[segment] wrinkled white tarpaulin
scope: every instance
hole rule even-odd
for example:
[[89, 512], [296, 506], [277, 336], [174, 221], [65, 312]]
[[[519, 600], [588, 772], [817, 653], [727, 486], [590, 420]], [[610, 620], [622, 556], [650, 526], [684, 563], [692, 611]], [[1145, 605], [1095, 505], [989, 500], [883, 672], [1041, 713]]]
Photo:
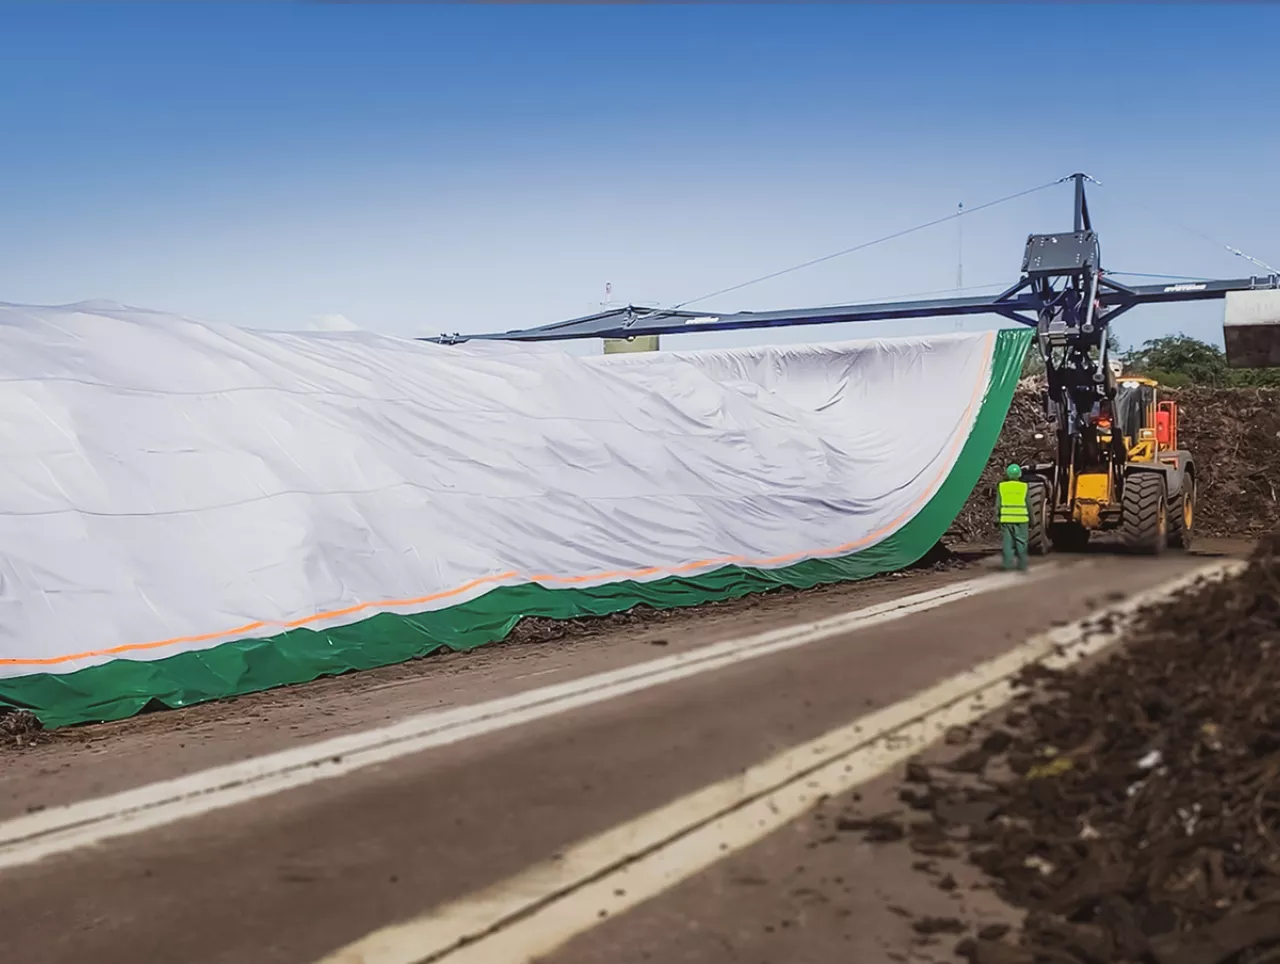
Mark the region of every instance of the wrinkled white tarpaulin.
[[[1026, 348], [1023, 333], [978, 333], [817, 346], [582, 357], [509, 345], [447, 347], [367, 333], [259, 333], [111, 305], [0, 307], [0, 701], [29, 704], [53, 720], [133, 713], [152, 698], [173, 705], [409, 656], [378, 640], [409, 632], [418, 651], [481, 642], [466, 618], [501, 603], [481, 634], [493, 639], [553, 595], [575, 615], [626, 603], [622, 583], [667, 586], [729, 568], [774, 570], [861, 553], [900, 533], [938, 493], [955, 468], [1008, 359]], [[908, 546], [887, 562], [907, 564], [927, 546]], [[372, 619], [380, 611], [411, 619], [410, 628]], [[348, 661], [336, 667], [314, 659], [339, 650]], [[465, 626], [440, 620], [454, 609]]]

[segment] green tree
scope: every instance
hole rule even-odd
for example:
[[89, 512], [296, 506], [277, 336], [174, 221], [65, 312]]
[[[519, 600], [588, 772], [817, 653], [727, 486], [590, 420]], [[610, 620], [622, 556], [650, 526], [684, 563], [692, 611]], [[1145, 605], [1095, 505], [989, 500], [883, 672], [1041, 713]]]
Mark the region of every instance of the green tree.
[[1190, 385], [1222, 387], [1280, 386], [1280, 370], [1258, 369], [1233, 369], [1228, 366], [1224, 352], [1215, 346], [1183, 334], [1177, 334], [1147, 341], [1140, 348], [1130, 352], [1126, 358], [1126, 370], [1151, 377], [1171, 387]]
[[1130, 353], [1127, 359], [1127, 368], [1169, 384], [1184, 383], [1218, 387], [1226, 384], [1230, 377], [1224, 353], [1216, 347], [1185, 335], [1179, 334], [1146, 341], [1142, 347]]

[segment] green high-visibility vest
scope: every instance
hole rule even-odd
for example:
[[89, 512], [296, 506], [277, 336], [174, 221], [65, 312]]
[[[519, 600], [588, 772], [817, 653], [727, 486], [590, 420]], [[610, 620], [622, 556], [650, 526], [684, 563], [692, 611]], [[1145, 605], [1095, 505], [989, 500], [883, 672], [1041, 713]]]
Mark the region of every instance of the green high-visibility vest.
[[1029, 512], [1027, 502], [1028, 485], [1023, 481], [1007, 480], [1000, 483], [998, 487], [999, 495], [999, 522], [1003, 524], [1030, 523]]

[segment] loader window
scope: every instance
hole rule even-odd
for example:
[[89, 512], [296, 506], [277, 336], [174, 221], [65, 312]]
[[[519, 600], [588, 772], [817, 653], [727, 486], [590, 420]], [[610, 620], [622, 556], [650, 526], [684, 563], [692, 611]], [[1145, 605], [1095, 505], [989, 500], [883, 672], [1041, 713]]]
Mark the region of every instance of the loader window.
[[1114, 415], [1115, 423], [1122, 435], [1136, 441], [1139, 431], [1145, 424], [1146, 412], [1154, 397], [1153, 389], [1147, 385], [1137, 385], [1130, 387], [1121, 384], [1117, 389], [1114, 407]]

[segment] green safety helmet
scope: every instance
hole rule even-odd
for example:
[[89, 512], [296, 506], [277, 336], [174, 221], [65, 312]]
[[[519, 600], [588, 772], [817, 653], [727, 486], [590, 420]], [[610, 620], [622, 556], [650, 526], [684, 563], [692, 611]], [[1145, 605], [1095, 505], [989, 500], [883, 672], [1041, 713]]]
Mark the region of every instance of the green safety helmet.
[[1015, 464], [1010, 464], [1006, 470], [1006, 476], [1010, 479], [1021, 479], [1022, 471], [1019, 465]]

